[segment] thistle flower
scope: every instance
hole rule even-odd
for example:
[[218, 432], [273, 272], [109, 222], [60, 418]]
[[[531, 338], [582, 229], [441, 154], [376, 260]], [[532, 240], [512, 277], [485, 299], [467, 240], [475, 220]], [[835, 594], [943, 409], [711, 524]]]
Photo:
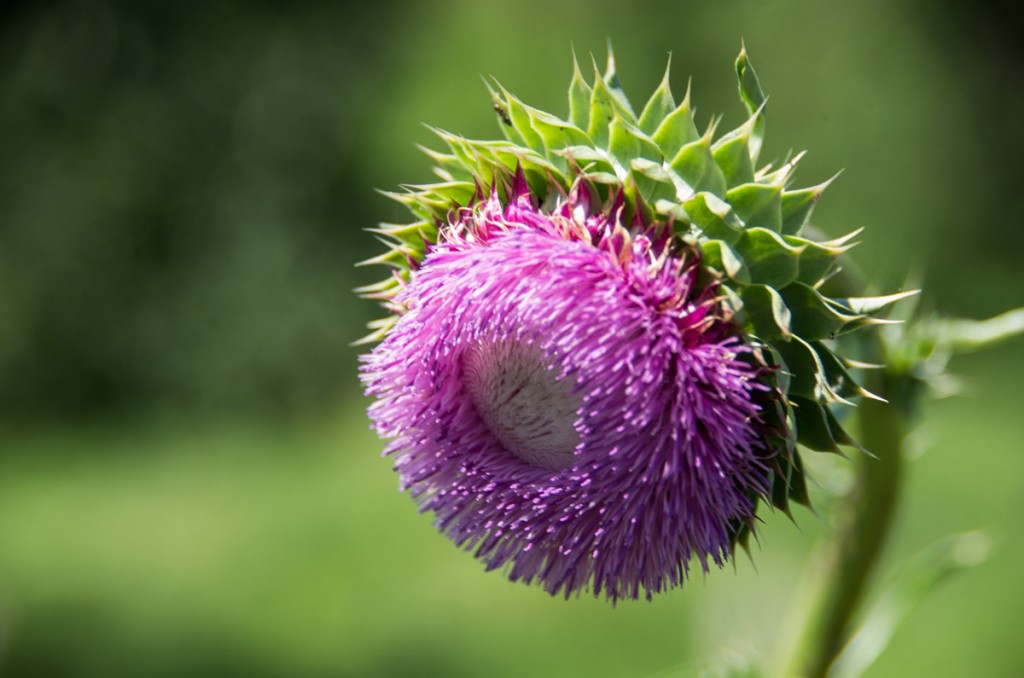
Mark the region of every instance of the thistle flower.
[[797, 442], [816, 449], [838, 451], [837, 444], [852, 444], [828, 406], [863, 393], [828, 343], [836, 334], [871, 322], [870, 313], [897, 297], [839, 300], [819, 291], [849, 239], [820, 243], [799, 235], [825, 185], [790, 192], [786, 187], [799, 156], [777, 169], [754, 170], [764, 128], [764, 97], [744, 52], [737, 61], [741, 97], [752, 115], [745, 124], [713, 142], [715, 125], [698, 135], [688, 97], [676, 105], [666, 78], [637, 117], [618, 85], [612, 55], [606, 72], [587, 85], [576, 66], [567, 121], [529, 107], [500, 87], [492, 95], [507, 141], [471, 141], [439, 131], [450, 153], [430, 152], [442, 181], [394, 195], [417, 217], [411, 224], [381, 227], [392, 248], [374, 261], [392, 265], [395, 275], [363, 292], [384, 302], [391, 314], [371, 338], [382, 341], [364, 360], [362, 379], [375, 402], [369, 412], [406, 489], [448, 537], [515, 581], [538, 581], [552, 594], [572, 595], [588, 588], [613, 600], [650, 595], [684, 582], [694, 557], [704, 570], [724, 564], [752, 532], [760, 500], [788, 512], [789, 501], [807, 502]]

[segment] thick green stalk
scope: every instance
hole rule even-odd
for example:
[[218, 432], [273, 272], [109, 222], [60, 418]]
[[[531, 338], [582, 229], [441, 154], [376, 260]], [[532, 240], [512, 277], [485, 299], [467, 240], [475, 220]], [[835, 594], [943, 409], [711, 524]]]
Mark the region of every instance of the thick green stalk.
[[871, 374], [866, 385], [873, 392], [892, 401], [888, 403], [866, 400], [858, 405], [860, 441], [876, 458], [861, 455], [858, 459], [855, 485], [846, 497], [840, 511], [840, 521], [830, 541], [826, 544], [817, 567], [819, 585], [786, 674], [803, 678], [826, 677], [830, 667], [849, 639], [854, 621], [869, 581], [876, 567], [892, 524], [902, 482], [903, 464], [904, 414], [900, 405], [899, 383], [903, 380], [883, 369]]

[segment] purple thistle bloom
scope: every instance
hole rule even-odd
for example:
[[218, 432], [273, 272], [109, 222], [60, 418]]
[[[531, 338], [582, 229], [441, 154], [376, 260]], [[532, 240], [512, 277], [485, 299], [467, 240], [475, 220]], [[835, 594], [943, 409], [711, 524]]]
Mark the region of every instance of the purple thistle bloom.
[[550, 594], [579, 592], [587, 587], [612, 599], [646, 596], [683, 583], [694, 556], [706, 571], [712, 562], [720, 566], [731, 556], [738, 528], [752, 526], [756, 498], [769, 493], [770, 471], [758, 401], [769, 391], [741, 334], [702, 277], [697, 254], [672, 237], [669, 225], [638, 219], [623, 226], [621, 200], [610, 208], [592, 210], [590, 190], [581, 182], [550, 211], [536, 208], [520, 173], [504, 206], [495, 187], [488, 198], [454, 212], [405, 288], [393, 300], [401, 315], [387, 336], [365, 359], [362, 379], [376, 400], [369, 410], [378, 433], [392, 439], [385, 453], [394, 457], [403, 484], [424, 511], [433, 511], [439, 530], [494, 568], [506, 567], [511, 580], [539, 581]]

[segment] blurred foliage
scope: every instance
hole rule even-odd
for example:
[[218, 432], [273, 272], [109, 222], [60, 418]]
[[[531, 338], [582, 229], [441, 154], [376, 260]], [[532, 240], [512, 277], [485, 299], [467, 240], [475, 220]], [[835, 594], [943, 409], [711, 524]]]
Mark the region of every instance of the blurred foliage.
[[[877, 0], [827, 5], [797, 0], [611, 3], [606, 0], [329, 3], [320, 1], [186, 3], [70, 0], [3, 4], [0, 23], [0, 674], [45, 676], [112, 675], [646, 675], [694, 665], [724, 645], [770, 653], [818, 523], [804, 515], [801, 534], [777, 515], [768, 520], [756, 575], [746, 562], [649, 604], [610, 607], [589, 599], [565, 603], [490, 574], [435, 533], [396, 487], [362, 416], [353, 342], [378, 311], [349, 292], [380, 274], [352, 266], [380, 249], [362, 229], [405, 213], [373, 190], [430, 178], [414, 143], [438, 145], [421, 121], [472, 137], [493, 136], [498, 130], [481, 75], [494, 75], [529, 104], [562, 112], [572, 44], [584, 62], [613, 38], [625, 90], [635, 97], [654, 90], [672, 51], [674, 91], [692, 74], [699, 123], [722, 111], [726, 127], [740, 121], [731, 66], [742, 37], [769, 92], [767, 160], [809, 148], [795, 181], [810, 186], [845, 168], [814, 215], [831, 236], [867, 226], [855, 256], [879, 292], [898, 288], [911, 267], [925, 280], [924, 307], [978, 319], [1021, 304], [1023, 92], [1018, 28], [999, 4]], [[1024, 656], [1015, 636], [1022, 604], [1021, 449], [1019, 341], [1008, 352], [962, 359], [983, 398], [929, 405], [939, 444], [914, 473], [894, 553], [909, 553], [951, 531], [991, 527], [997, 549], [983, 576], [963, 576], [924, 606], [868, 675], [1022, 675]]]
[[5, 92], [0, 121], [5, 141], [0, 167], [0, 323], [0, 402], [6, 414], [79, 414], [165, 404], [190, 407], [289, 407], [336, 395], [343, 382], [351, 391], [353, 352], [346, 345], [358, 337], [367, 313], [350, 301], [354, 260], [371, 244], [359, 227], [374, 223], [369, 187], [361, 177], [360, 137], [351, 132], [368, 123], [366, 110], [352, 92], [356, 67], [373, 68], [358, 5], [216, 3], [195, 12], [174, 3], [108, 3], [91, 1], [29, 5], [4, 22], [0, 85]]
[[812, 152], [796, 181], [809, 185], [847, 167], [818, 214], [837, 234], [866, 224], [865, 251], [881, 290], [898, 284], [912, 249], [936, 298], [969, 314], [992, 313], [1009, 304], [999, 292], [1024, 243], [1020, 164], [1022, 92], [1011, 85], [1021, 66], [1007, 25], [984, 13], [913, 2], [896, 6], [876, 0], [809, 15], [799, 2], [645, 3], [615, 18], [582, 0], [554, 5], [533, 0], [512, 7], [452, 0], [430, 10], [404, 3], [223, 2], [192, 9], [179, 4], [75, 0], [6, 5], [0, 31], [0, 139], [0, 406], [6, 417], [82, 415], [158, 408], [289, 412], [345, 397], [355, 387], [353, 342], [374, 310], [349, 294], [366, 276], [351, 265], [377, 248], [362, 230], [395, 213], [372, 189], [425, 179], [428, 165], [412, 144], [432, 141], [420, 120], [472, 136], [497, 133], [480, 73], [495, 73], [530, 102], [560, 110], [570, 48], [602, 58], [605, 35], [616, 41], [627, 91], [653, 90], [667, 52], [674, 52], [676, 89], [692, 74], [701, 121], [721, 109], [733, 123], [743, 114], [735, 104], [729, 65], [743, 35], [772, 95], [767, 160], [807, 146]]
[[[0, 675], [57, 678], [87, 676], [317, 676], [462, 678], [692, 676], [694, 668], [733, 653], [752, 661], [771, 654], [783, 636], [794, 631], [786, 612], [810, 576], [804, 562], [824, 525], [808, 512], [796, 512], [797, 528], [782, 514], [768, 514], [750, 560], [741, 556], [733, 567], [694, 578], [683, 588], [647, 601], [624, 601], [614, 608], [589, 596], [564, 602], [535, 587], [514, 584], [450, 544], [397, 488], [389, 462], [374, 455], [376, 443], [359, 410], [337, 417], [304, 419], [293, 424], [172, 422], [79, 426], [62, 431], [3, 432], [5, 442], [22, 454], [0, 457]], [[1018, 641], [1024, 581], [1019, 575], [1024, 548], [1021, 532], [1024, 427], [1005, 424], [1018, 415], [1019, 376], [1004, 369], [1005, 362], [1024, 360], [1024, 343], [1001, 355], [986, 353], [964, 357], [961, 367], [985, 378], [987, 398], [934, 401], [927, 406], [933, 449], [911, 469], [909, 490], [891, 549], [894, 563], [949, 533], [985, 526], [997, 545], [990, 561], [946, 584], [912, 615], [867, 677], [970, 676], [1017, 678], [1024, 669], [1024, 648]], [[823, 479], [852, 470], [844, 459], [810, 454], [813, 476]], [[814, 483], [815, 502], [827, 517], [827, 503]]]

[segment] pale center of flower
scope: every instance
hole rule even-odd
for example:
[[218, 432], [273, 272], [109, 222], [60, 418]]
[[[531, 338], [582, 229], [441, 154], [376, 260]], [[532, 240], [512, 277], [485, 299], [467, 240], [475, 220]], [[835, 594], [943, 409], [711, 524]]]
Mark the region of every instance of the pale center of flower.
[[475, 407], [489, 430], [511, 454], [530, 465], [549, 470], [562, 470], [572, 466], [579, 435], [573, 426], [580, 400], [571, 393], [570, 379], [556, 380], [554, 371], [549, 370], [541, 358], [539, 350], [530, 345], [510, 340], [475, 344], [464, 353], [465, 384]]

